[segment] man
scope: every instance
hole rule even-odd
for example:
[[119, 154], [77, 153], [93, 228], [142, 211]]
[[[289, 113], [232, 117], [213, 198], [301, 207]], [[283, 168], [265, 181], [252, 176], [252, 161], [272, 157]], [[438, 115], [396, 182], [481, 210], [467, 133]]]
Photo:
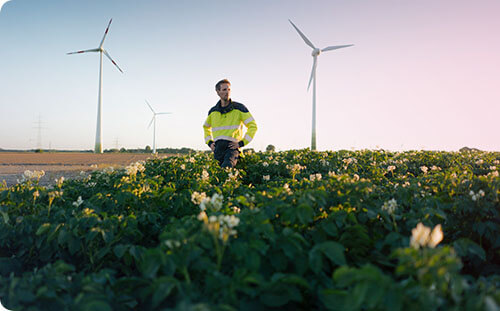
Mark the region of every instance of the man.
[[[217, 82], [215, 89], [220, 99], [215, 106], [210, 109], [208, 116], [203, 126], [204, 130], [205, 141], [214, 153], [215, 158], [223, 168], [228, 167], [234, 168], [239, 157], [239, 148], [248, 144], [254, 137], [257, 130], [257, 125], [254, 119], [246, 107], [242, 104], [231, 100], [231, 83], [226, 79]], [[246, 135], [243, 134], [243, 124], [247, 127]]]

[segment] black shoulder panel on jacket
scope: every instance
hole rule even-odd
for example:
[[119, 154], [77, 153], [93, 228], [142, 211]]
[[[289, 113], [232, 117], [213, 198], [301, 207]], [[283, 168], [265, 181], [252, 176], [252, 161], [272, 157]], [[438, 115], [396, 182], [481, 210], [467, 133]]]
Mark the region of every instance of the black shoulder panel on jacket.
[[216, 111], [219, 111], [218, 106], [217, 105], [213, 107], [209, 110], [208, 114], [209, 116], [212, 112]]
[[246, 113], [250, 111], [246, 108], [246, 106], [240, 103], [236, 102], [233, 101], [234, 107], [234, 109], [240, 110], [241, 112]]

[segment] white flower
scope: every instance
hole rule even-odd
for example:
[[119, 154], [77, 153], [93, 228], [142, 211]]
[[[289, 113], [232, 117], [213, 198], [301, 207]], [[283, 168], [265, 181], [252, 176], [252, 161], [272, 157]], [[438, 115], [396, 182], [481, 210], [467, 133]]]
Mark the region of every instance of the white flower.
[[204, 169], [201, 176], [203, 182], [204, 181], [208, 181], [209, 179], [209, 173]]
[[294, 164], [293, 166], [287, 165], [287, 169], [289, 169], [293, 175], [297, 174], [302, 170], [306, 168], [305, 166], [301, 166], [300, 164]]
[[231, 209], [232, 209], [234, 213], [240, 213], [241, 209], [235, 206], [231, 207]]
[[195, 191], [195, 192], [192, 193], [191, 200], [194, 204], [199, 205], [204, 201], [205, 201], [207, 197], [205, 192], [199, 193]]
[[315, 173], [317, 174], [311, 174], [309, 179], [312, 181], [320, 181], [322, 179], [322, 175], [319, 173]]
[[391, 200], [385, 202], [382, 207], [382, 210], [386, 210], [389, 214], [393, 214], [397, 207], [398, 207], [397, 202], [393, 197]]
[[421, 247], [427, 246], [433, 248], [434, 248], [442, 241], [443, 237], [443, 233], [440, 224], [434, 227], [431, 234], [430, 228], [425, 226], [421, 223], [419, 223], [416, 228], [412, 229], [412, 236], [410, 240], [410, 246], [411, 246], [417, 249]]
[[289, 184], [287, 183], [286, 182], [283, 186], [283, 187], [287, 193], [288, 194], [292, 194], [292, 192], [290, 188], [289, 189]]
[[181, 164], [180, 167], [182, 170], [185, 170], [185, 164]]
[[443, 235], [444, 237], [440, 224], [437, 224], [432, 231], [430, 238], [428, 242], [428, 246], [432, 248], [435, 248], [443, 239]]
[[472, 200], [475, 201], [476, 201], [480, 198], [485, 196], [485, 192], [481, 189], [482, 190], [479, 190], [477, 194], [472, 191], [472, 190], [469, 192], [469, 196], [470, 194]]
[[423, 173], [426, 174], [428, 171], [428, 167], [424, 166], [421, 166], [420, 168]]
[[484, 162], [484, 160], [480, 159], [474, 163], [478, 164], [476, 165], [482, 165]]
[[203, 221], [208, 220], [207, 215], [205, 211], [202, 211], [197, 217], [198, 220]]
[[335, 177], [336, 175], [335, 171], [329, 171], [328, 174], [329, 177]]
[[270, 179], [270, 175], [264, 175], [263, 178], [264, 181], [269, 181]]
[[79, 196], [77, 200], [78, 201], [73, 202], [73, 206], [78, 207], [82, 204], [83, 204], [83, 201], [81, 196]]
[[410, 246], [411, 246], [417, 249], [426, 245], [431, 231], [430, 228], [425, 226], [421, 223], [419, 223], [416, 228], [412, 229], [412, 236], [410, 240]]
[[65, 179], [64, 176], [62, 176], [58, 179], [55, 179], [56, 185], [59, 187], [61, 187]]
[[270, 165], [266, 162], [264, 162], [261, 164], [265, 167], [268, 167]]
[[[128, 175], [135, 175], [139, 172], [143, 172], [145, 169], [144, 165], [142, 165], [146, 162], [142, 161], [138, 161], [138, 162], [131, 164], [125, 168]], [[111, 167], [110, 168], [112, 173], [114, 169]]]
[[433, 171], [440, 171], [441, 169], [441, 168], [434, 165], [431, 167], [432, 172]]
[[394, 171], [396, 168], [396, 166], [392, 165], [391, 165], [387, 167], [387, 171], [390, 172]]
[[222, 208], [223, 200], [223, 196], [217, 193], [215, 193], [212, 197], [210, 202], [212, 206], [212, 208], [216, 211], [220, 210]]
[[347, 166], [352, 163], [356, 163], [358, 162], [357, 159], [356, 159], [352, 157], [348, 158], [342, 160], [345, 165]]

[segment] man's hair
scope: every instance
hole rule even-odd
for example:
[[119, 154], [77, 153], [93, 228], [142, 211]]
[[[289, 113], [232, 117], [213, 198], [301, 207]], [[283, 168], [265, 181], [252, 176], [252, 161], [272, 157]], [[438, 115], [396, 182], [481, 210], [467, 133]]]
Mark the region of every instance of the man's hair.
[[221, 80], [218, 82], [217, 83], [215, 87], [216, 91], [219, 91], [220, 90], [220, 86], [223, 84], [227, 84], [231, 85], [232, 84], [228, 81], [230, 80], [224, 79], [222, 80]]

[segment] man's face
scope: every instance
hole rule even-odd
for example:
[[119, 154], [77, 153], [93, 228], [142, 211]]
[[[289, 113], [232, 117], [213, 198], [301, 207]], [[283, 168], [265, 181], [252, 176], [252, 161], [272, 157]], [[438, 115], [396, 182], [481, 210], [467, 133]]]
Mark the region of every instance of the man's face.
[[230, 97], [231, 89], [230, 84], [224, 83], [225, 84], [221, 84], [219, 90], [217, 90], [217, 93], [221, 100], [224, 101], [228, 101]]

